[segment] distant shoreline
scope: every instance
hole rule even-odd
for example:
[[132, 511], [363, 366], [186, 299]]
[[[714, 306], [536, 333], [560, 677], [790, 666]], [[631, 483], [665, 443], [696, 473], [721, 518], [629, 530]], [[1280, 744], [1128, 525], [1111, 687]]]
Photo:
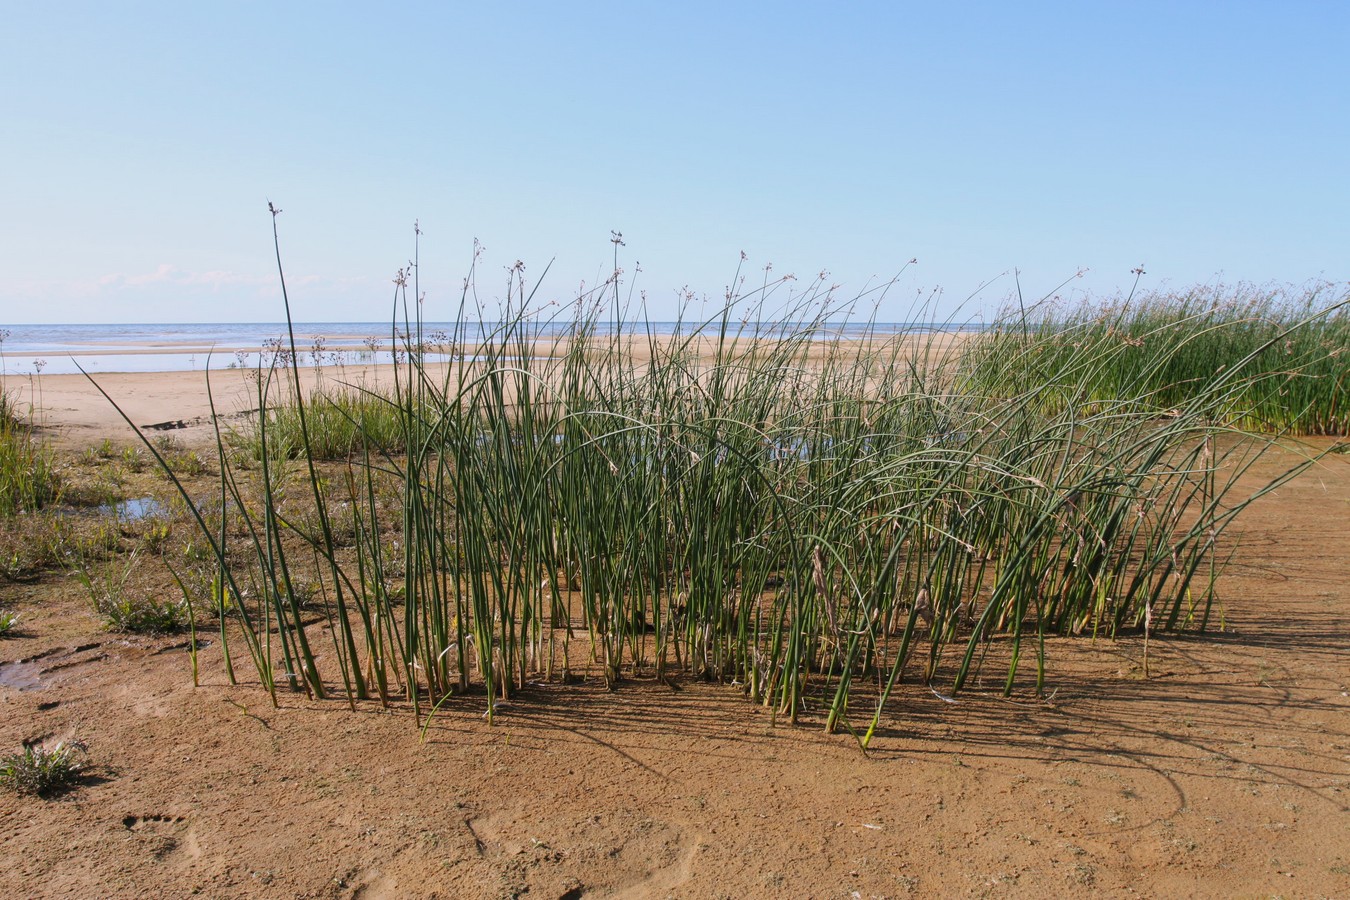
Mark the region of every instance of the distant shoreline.
[[[172, 372], [204, 372], [209, 358], [211, 371], [257, 367], [269, 342], [289, 340], [284, 323], [180, 323], [105, 325], [0, 325], [0, 360], [5, 376], [79, 374], [80, 367], [93, 374]], [[300, 367], [393, 364], [394, 357], [389, 348], [393, 336], [388, 322], [306, 322], [292, 326]], [[932, 334], [974, 334], [986, 329], [982, 324], [917, 322], [832, 322], [813, 326], [790, 320], [783, 325], [789, 331], [811, 331], [813, 341]], [[498, 327], [498, 323], [423, 322], [422, 339], [431, 346], [431, 361], [447, 361], [434, 353], [453, 344], [456, 327], [471, 346], [483, 331]], [[691, 322], [655, 321], [623, 324], [624, 334], [665, 336], [695, 333]], [[535, 324], [537, 340], [550, 340], [567, 336], [576, 324], [570, 319]], [[731, 330], [745, 329], [746, 338], [773, 336], [777, 323], [768, 322], [744, 324], [737, 320], [730, 323]], [[595, 335], [614, 334], [613, 323], [595, 323]]]
[[[2, 385], [21, 409], [33, 407], [35, 423], [64, 446], [79, 448], [107, 439], [133, 441], [138, 439], [97, 387], [107, 391], [141, 431], [172, 422], [171, 432], [189, 445], [204, 446], [213, 444], [212, 403], [221, 420], [230, 420], [258, 406], [252, 365], [230, 365], [232, 355], [218, 350], [212, 358], [209, 397], [204, 354], [198, 352], [196, 369], [123, 371], [85, 369], [97, 382], [98, 387], [77, 370], [59, 371], [51, 364], [39, 373], [30, 364], [36, 357], [6, 353]], [[320, 384], [361, 386], [374, 390], [391, 389], [395, 379], [393, 363], [351, 359], [331, 363], [325, 357], [317, 367], [297, 337], [300, 385], [306, 391]], [[194, 345], [162, 346], [156, 351], [120, 354], [84, 348], [82, 361], [103, 355], [110, 359], [184, 359]], [[917, 347], [944, 354], [971, 333], [957, 332], [941, 337], [910, 336]], [[423, 363], [425, 372], [433, 381], [445, 377], [453, 364], [444, 353]], [[711, 352], [708, 338], [696, 339], [689, 349], [696, 354]], [[651, 358], [642, 344], [630, 348], [636, 362]], [[824, 342], [807, 353], [808, 360], [829, 352]], [[904, 334], [878, 334], [883, 345]], [[551, 339], [545, 338], [547, 353], [559, 347]], [[845, 338], [844, 343], [858, 344], [861, 340]], [[473, 354], [472, 344], [464, 349]]]

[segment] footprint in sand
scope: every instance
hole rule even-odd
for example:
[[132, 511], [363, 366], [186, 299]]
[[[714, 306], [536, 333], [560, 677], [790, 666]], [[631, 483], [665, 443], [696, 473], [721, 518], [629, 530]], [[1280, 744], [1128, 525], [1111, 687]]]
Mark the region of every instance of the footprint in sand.
[[123, 817], [122, 824], [129, 833], [135, 836], [142, 846], [157, 860], [167, 860], [175, 856], [193, 859], [200, 857], [201, 852], [194, 829], [185, 817], [161, 814], [129, 815]]

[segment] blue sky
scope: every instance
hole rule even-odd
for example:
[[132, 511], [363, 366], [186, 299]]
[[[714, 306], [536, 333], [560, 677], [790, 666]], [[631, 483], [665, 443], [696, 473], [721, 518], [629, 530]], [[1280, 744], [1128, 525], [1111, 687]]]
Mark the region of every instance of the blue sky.
[[624, 289], [646, 290], [652, 317], [669, 317], [681, 287], [719, 299], [745, 252], [751, 279], [795, 273], [800, 287], [823, 269], [844, 297], [904, 269], [879, 316], [899, 320], [935, 289], [949, 312], [982, 287], [966, 312], [991, 311], [1014, 290], [1014, 268], [1026, 294], [1107, 295], [1128, 288], [1140, 263], [1146, 288], [1350, 277], [1350, 3], [1318, 2], [721, 4], [518, 3], [352, 4], [254, 3], [8, 3], [0, 46], [0, 119], [5, 123], [0, 190], [0, 322], [268, 321], [281, 316], [266, 201], [275, 201], [298, 320], [383, 320], [395, 270], [410, 258], [414, 219], [424, 228], [421, 272], [431, 319], [452, 315], [477, 237], [483, 245], [478, 292], [488, 301], [502, 294], [506, 267], [521, 258], [533, 280], [554, 260], [538, 296], [564, 301], [610, 274], [610, 229], [623, 231]]

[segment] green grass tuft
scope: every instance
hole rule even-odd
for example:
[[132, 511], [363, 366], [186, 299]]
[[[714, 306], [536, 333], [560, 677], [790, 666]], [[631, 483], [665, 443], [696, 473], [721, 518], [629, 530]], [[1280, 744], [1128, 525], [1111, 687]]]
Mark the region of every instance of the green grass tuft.
[[297, 404], [285, 398], [268, 407], [265, 423], [255, 418], [233, 436], [232, 442], [236, 451], [253, 461], [260, 459], [265, 443], [271, 459], [295, 459], [303, 456], [307, 442], [314, 459], [330, 460], [345, 459], [361, 453], [363, 447], [369, 447], [375, 454], [397, 454], [405, 449], [404, 411], [391, 397], [350, 388], [336, 388], [330, 385], [311, 390], [305, 400], [305, 430], [303, 434]]
[[50, 749], [37, 744], [27, 745], [19, 752], [0, 758], [0, 784], [19, 794], [46, 797], [54, 796], [74, 786], [87, 767], [87, 749], [81, 742], [60, 742]]
[[39, 510], [57, 501], [61, 490], [53, 452], [50, 447], [35, 436], [30, 426], [10, 418], [0, 418], [0, 517], [8, 517]]
[[1160, 413], [1187, 406], [1195, 396], [1225, 385], [1225, 396], [1212, 412], [1228, 424], [1251, 430], [1316, 435], [1343, 435], [1350, 424], [1350, 295], [1318, 284], [1303, 291], [1258, 289], [1253, 287], [1209, 288], [1064, 308], [1049, 304], [1028, 316], [1010, 315], [983, 340], [971, 360], [968, 387], [978, 392], [1012, 394], [1051, 384], [1042, 400], [1054, 404], [1112, 403], [1131, 398]]
[[138, 551], [133, 551], [120, 575], [108, 571], [101, 575], [95, 575], [82, 558], [77, 560], [73, 573], [88, 594], [92, 610], [109, 630], [141, 634], [163, 634], [176, 632], [188, 627], [191, 620], [191, 611], [185, 598], [159, 599], [147, 593], [128, 587], [129, 578], [136, 566]]

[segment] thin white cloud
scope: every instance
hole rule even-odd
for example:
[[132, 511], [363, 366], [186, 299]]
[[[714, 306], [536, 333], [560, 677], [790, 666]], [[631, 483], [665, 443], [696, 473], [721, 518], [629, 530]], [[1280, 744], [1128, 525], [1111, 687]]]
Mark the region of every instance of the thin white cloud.
[[[175, 321], [187, 310], [214, 310], [194, 314], [219, 320], [265, 320], [278, 314], [281, 292], [276, 272], [249, 273], [220, 269], [188, 270], [167, 262], [148, 270], [109, 273], [81, 278], [51, 278], [6, 284], [0, 277], [0, 306], [20, 311], [12, 314], [17, 320], [106, 321], [129, 317], [133, 320], [158, 317], [164, 321]], [[287, 278], [291, 301], [300, 312], [313, 318], [330, 317], [337, 308], [348, 310], [339, 315], [358, 318], [365, 314], [379, 318], [387, 300], [386, 289], [381, 280], [362, 276], [336, 276], [298, 273]]]
[[245, 274], [224, 270], [213, 270], [201, 272], [186, 271], [167, 263], [161, 263], [152, 272], [138, 273], [111, 273], [96, 278], [93, 285], [98, 289], [112, 289], [142, 287], [152, 285], [161, 285], [203, 287], [218, 289], [225, 287], [263, 287], [273, 282], [273, 277]]
[[[161, 263], [152, 270], [144, 272], [116, 272], [83, 279], [51, 279], [40, 281], [26, 281], [1, 288], [18, 296], [47, 297], [93, 298], [145, 291], [176, 289], [215, 293], [228, 289], [261, 296], [279, 295], [279, 284], [275, 273], [250, 274], [226, 270], [189, 271], [168, 263]], [[287, 283], [291, 288], [321, 289], [335, 292], [362, 291], [371, 287], [371, 279], [358, 276], [333, 277], [317, 274], [288, 276]]]

